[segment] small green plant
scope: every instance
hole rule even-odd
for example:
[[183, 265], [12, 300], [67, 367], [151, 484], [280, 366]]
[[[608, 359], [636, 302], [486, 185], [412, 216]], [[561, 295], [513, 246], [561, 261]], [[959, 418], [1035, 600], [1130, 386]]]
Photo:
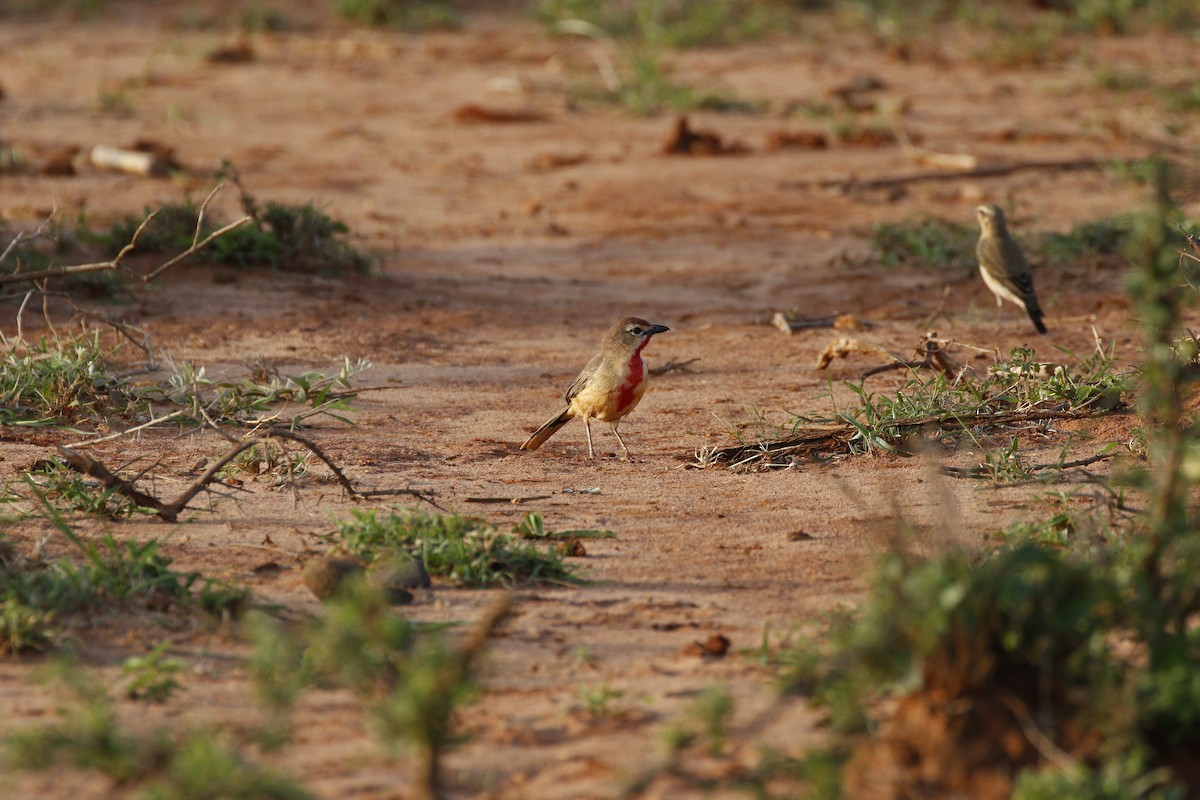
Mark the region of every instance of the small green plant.
[[1048, 234], [1041, 239], [1037, 252], [1048, 264], [1056, 266], [1072, 263], [1084, 258], [1102, 258], [1120, 256], [1127, 245], [1132, 230], [1133, 218], [1129, 216], [1118, 216], [1099, 219], [1079, 224], [1064, 234]]
[[371, 367], [370, 361], [344, 358], [337, 374], [312, 371], [290, 376], [263, 376], [262, 383], [248, 378], [238, 381], [215, 381], [207, 377], [205, 367], [171, 365], [164, 382], [133, 386], [128, 380], [115, 377], [113, 359], [119, 348], [102, 348], [98, 331], [69, 338], [13, 343], [0, 361], [0, 424], [35, 426], [64, 425], [73, 427], [102, 421], [110, 425], [145, 421], [162, 416], [164, 406], [171, 410], [168, 419], [202, 425], [208, 422], [253, 425], [284, 422], [293, 426], [312, 416], [325, 415], [343, 423], [353, 424], [344, 414], [354, 396], [350, 380]]
[[541, 540], [561, 540], [611, 538], [616, 538], [616, 533], [610, 530], [590, 529], [570, 529], [558, 531], [547, 530], [541, 512], [530, 512], [514, 527], [513, 532], [526, 539]]
[[176, 736], [161, 728], [145, 733], [128, 732], [120, 722], [102, 686], [76, 666], [59, 667], [60, 682], [70, 688], [73, 698], [62, 710], [60, 721], [6, 738], [6, 765], [15, 769], [44, 770], [66, 766], [103, 773], [117, 783], [139, 789], [138, 797], [147, 800], [196, 800], [200, 798], [221, 798], [225, 800], [313, 800], [311, 795], [291, 781], [251, 763], [240, 754], [242, 746], [224, 741], [214, 733], [196, 732]]
[[1167, 110], [1174, 113], [1190, 113], [1200, 109], [1200, 82], [1193, 82], [1186, 85], [1162, 88], [1160, 92], [1164, 100]]
[[623, 40], [650, 42], [669, 48], [686, 48], [731, 44], [760, 38], [769, 32], [785, 31], [795, 22], [795, 15], [790, 8], [780, 5], [742, 0], [636, 0], [632, 3], [608, 2], [601, 0], [544, 0], [537, 6], [536, 17], [552, 30], [565, 22], [583, 21]]
[[604, 717], [614, 715], [617, 711], [616, 702], [625, 696], [625, 692], [611, 687], [607, 682], [599, 686], [591, 687], [582, 687], [576, 691], [577, 697], [583, 702], [585, 711], [592, 717]]
[[109, 388], [118, 383], [107, 374], [112, 353], [103, 349], [97, 333], [64, 340], [41, 340], [34, 344], [14, 343], [4, 355], [0, 372], [0, 424], [35, 426], [69, 424], [101, 414], [111, 408]]
[[1028, 479], [1031, 474], [1022, 461], [1020, 455], [1020, 445], [1018, 437], [1012, 436], [1007, 447], [989, 451], [985, 455], [984, 462], [981, 466], [981, 470], [984, 475], [994, 481], [1000, 483], [1020, 481]]
[[890, 267], [917, 267], [944, 270], [958, 267], [965, 273], [976, 269], [975, 248], [979, 233], [975, 228], [964, 224], [931, 218], [879, 224], [872, 233], [872, 244], [881, 262]]
[[[839, 416], [857, 431], [850, 444], [853, 453], [877, 448], [890, 452], [903, 452], [903, 439], [916, 428], [922, 429], [925, 436], [936, 437], [963, 430], [965, 421], [971, 426], [986, 425], [990, 416], [994, 425], [1003, 425], [1005, 414], [1026, 414], [1051, 405], [1060, 410], [1112, 409], [1120, 405], [1122, 393], [1132, 388], [1132, 375], [1116, 373], [1110, 354], [1099, 351], [1082, 360], [1073, 372], [1037, 361], [1035, 352], [1028, 348], [1013, 348], [1008, 362], [995, 365], [983, 380], [964, 376], [951, 380], [941, 373], [930, 379], [912, 379], [892, 397], [870, 394], [861, 384], [846, 384], [860, 399], [860, 405]], [[998, 467], [1013, 468], [1013, 458], [996, 455]]]
[[120, 81], [120, 82], [103, 85], [98, 91], [96, 103], [96, 110], [105, 115], [124, 118], [133, 116], [136, 110], [135, 101], [136, 84], [129, 81]]
[[[443, 798], [441, 757], [454, 741], [454, 711], [474, 693], [473, 663], [488, 638], [510, 608], [507, 596], [493, 606], [459, 646], [451, 646], [439, 631], [420, 632], [415, 624], [395, 614], [381, 589], [360, 578], [330, 602], [324, 617], [297, 631], [287, 631], [279, 621], [262, 616], [252, 628], [256, 652], [252, 662], [261, 695], [273, 704], [280, 720], [305, 687], [316, 684], [344, 686], [359, 695], [378, 734], [391, 746], [415, 748], [419, 759], [418, 788], [423, 798]], [[274, 730], [287, 730], [277, 723]]]
[[154, 513], [151, 509], [140, 508], [131, 498], [121, 493], [115, 487], [108, 487], [89, 480], [60, 461], [56, 460], [43, 460], [27, 473], [27, 479], [41, 490], [47, 498], [59, 509], [87, 514], [97, 514], [114, 519], [128, 518], [137, 513]]
[[182, 686], [177, 679], [184, 666], [178, 659], [167, 658], [166, 653], [169, 643], [163, 642], [144, 655], [127, 658], [122, 664], [122, 671], [127, 678], [124, 692], [128, 698], [143, 700], [154, 703], [163, 703]]
[[454, 28], [459, 25], [459, 14], [451, 3], [434, 0], [335, 0], [334, 7], [339, 15], [356, 23], [371, 26], [388, 26], [413, 31]]
[[1097, 87], [1112, 92], [1128, 92], [1146, 88], [1151, 85], [1151, 78], [1149, 74], [1138, 69], [1105, 62], [1096, 66], [1093, 76]]
[[351, 519], [336, 521], [338, 538], [349, 551], [370, 561], [390, 553], [400, 553], [423, 560], [429, 575], [446, 577], [464, 586], [511, 585], [530, 583], [573, 583], [581, 580], [556, 550], [542, 546], [520, 534], [503, 532], [481, 519], [455, 515], [432, 515], [413, 510], [398, 509], [385, 516], [372, 511], [351, 510]]
[[64, 617], [98, 608], [135, 604], [158, 610], [173, 607], [186, 608], [195, 604], [215, 615], [237, 615], [249, 601], [246, 591], [194, 573], [179, 573], [170, 568], [171, 560], [158, 552], [158, 541], [120, 543], [108, 532], [97, 543], [80, 538], [35, 484], [30, 488], [43, 508], [45, 516], [82, 557], [80, 563], [64, 558], [50, 564], [13, 558], [0, 562], [0, 619], [4, 620], [0, 650], [42, 649], [55, 640], [56, 626]]
[[226, 478], [236, 475], [273, 475], [279, 484], [290, 482], [302, 476], [307, 472], [312, 456], [311, 451], [286, 451], [279, 442], [270, 441], [259, 445], [255, 445], [242, 452], [222, 470], [221, 477]]
[[[286, 271], [305, 272], [367, 272], [370, 267], [370, 259], [346, 240], [349, 230], [345, 224], [329, 216], [311, 204], [297, 205], [268, 201], [260, 205], [248, 196], [243, 196], [243, 203], [253, 220], [216, 239], [195, 257], [211, 262], [246, 267], [265, 266]], [[185, 203], [165, 204], [144, 228], [137, 244], [139, 250], [174, 254], [189, 249], [196, 235], [200, 208], [188, 199]], [[112, 225], [107, 233], [95, 237], [114, 255], [130, 241], [151, 211], [148, 207], [142, 215], [126, 215]], [[222, 225], [207, 216], [200, 228], [200, 238], [206, 237]]]
[[246, 33], [276, 32], [288, 30], [291, 26], [288, 18], [285, 12], [256, 0], [239, 14], [239, 28]]

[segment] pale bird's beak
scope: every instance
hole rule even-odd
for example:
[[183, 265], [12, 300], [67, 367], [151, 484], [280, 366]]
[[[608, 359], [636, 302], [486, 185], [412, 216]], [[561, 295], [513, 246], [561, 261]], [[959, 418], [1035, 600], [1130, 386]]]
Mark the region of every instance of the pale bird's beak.
[[657, 334], [667, 332], [670, 330], [667, 326], [661, 325], [651, 325], [646, 331], [646, 336], [648, 337]]

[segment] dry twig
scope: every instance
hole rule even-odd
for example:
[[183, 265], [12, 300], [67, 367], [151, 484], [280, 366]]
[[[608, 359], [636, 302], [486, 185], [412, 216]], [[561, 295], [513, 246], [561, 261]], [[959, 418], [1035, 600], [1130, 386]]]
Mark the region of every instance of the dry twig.
[[152, 509], [161, 519], [174, 523], [190, 501], [216, 479], [216, 475], [228, 464], [242, 452], [256, 445], [266, 443], [273, 439], [284, 439], [298, 443], [306, 448], [330, 468], [339, 483], [352, 499], [362, 496], [340, 468], [311, 440], [293, 432], [282, 430], [270, 430], [263, 434], [248, 437], [239, 441], [195, 480], [174, 500], [166, 503], [136, 488], [133, 481], [121, 478], [113, 473], [103, 464], [89, 455], [60, 445], [57, 449], [67, 465], [72, 469], [101, 481], [106, 488], [112, 489], [129, 498], [142, 507]]
[[700, 359], [696, 357], [681, 361], [672, 360], [658, 367], [650, 368], [649, 373], [653, 376], [660, 376], [668, 373], [677, 371], [682, 372], [691, 372], [689, 366]]
[[961, 364], [948, 354], [946, 347], [951, 341], [939, 339], [936, 331], [928, 331], [916, 350], [917, 355], [923, 356], [921, 361], [904, 361], [898, 359], [893, 363], [872, 368], [863, 372], [860, 377], [863, 382], [870, 376], [894, 369], [937, 369], [949, 377], [956, 378], [965, 370], [971, 369]]
[[845, 192], [899, 188], [914, 183], [938, 181], [939, 182], [1003, 176], [1022, 171], [1036, 170], [1051, 171], [1067, 171], [1103, 168], [1103, 162], [1094, 158], [1084, 159], [1029, 161], [983, 166], [972, 169], [923, 171], [872, 179], [844, 178], [823, 178], [801, 181], [787, 181], [782, 184], [782, 188], [792, 189], [833, 188]]
[[[157, 216], [158, 210], [151, 212], [136, 230], [130, 240], [111, 260], [86, 264], [55, 267], [30, 273], [17, 273], [9, 275], [0, 275], [0, 285], [18, 282], [36, 282], [49, 278], [105, 271], [116, 271], [147, 284], [154, 280], [163, 272], [203, 249], [216, 239], [251, 221], [253, 217], [245, 216], [213, 232], [201, 240], [199, 237], [206, 209], [223, 184], [218, 184], [204, 201], [199, 211], [196, 230], [191, 247], [170, 259], [146, 275], [139, 275], [125, 267], [121, 261], [136, 248], [138, 241], [151, 221]], [[15, 239], [6, 252], [15, 246]]]

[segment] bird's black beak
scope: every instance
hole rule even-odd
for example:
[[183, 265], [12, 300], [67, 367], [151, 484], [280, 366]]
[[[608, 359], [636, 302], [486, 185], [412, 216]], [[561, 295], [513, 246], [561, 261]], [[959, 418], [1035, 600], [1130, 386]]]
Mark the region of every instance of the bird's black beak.
[[657, 325], [651, 325], [646, 331], [646, 336], [648, 337], [657, 334], [667, 332], [670, 330], [667, 326], [655, 324]]

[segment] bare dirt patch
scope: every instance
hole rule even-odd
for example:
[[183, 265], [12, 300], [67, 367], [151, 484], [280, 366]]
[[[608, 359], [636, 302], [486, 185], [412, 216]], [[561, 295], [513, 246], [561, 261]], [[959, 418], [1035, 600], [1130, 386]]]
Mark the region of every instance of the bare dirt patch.
[[[933, 271], [887, 269], [869, 255], [872, 226], [922, 213], [969, 222], [983, 199], [1006, 203], [1018, 237], [1133, 209], [1140, 191], [1106, 169], [1036, 169], [845, 192], [854, 181], [928, 171], [892, 139], [781, 147], [779, 114], [690, 113], [691, 124], [745, 150], [732, 157], [662, 155], [673, 121], [566, 104], [564, 64], [587, 63], [586, 43], [552, 38], [517, 14], [469, 16], [462, 31], [419, 35], [348, 28], [314, 2], [297, 6], [298, 30], [253, 36], [237, 60], [209, 57], [233, 38], [225, 27], [188, 27], [189, 3], [110, 3], [96, 21], [13, 17], [0, 30], [3, 140], [38, 154], [148, 139], [170, 147], [186, 172], [170, 180], [101, 172], [81, 162], [74, 173], [0, 175], [0, 220], [9, 230], [34, 226], [52, 205], [99, 222], [208, 189], [222, 160], [232, 162], [256, 197], [318, 205], [347, 224], [379, 261], [374, 277], [335, 277], [188, 265], [106, 309], [144, 327], [175, 361], [206, 365], [211, 376], [239, 376], [255, 361], [283, 370], [335, 370], [342, 356], [372, 360], [349, 428], [325, 422], [308, 432], [363, 490], [427, 489], [439, 505], [509, 525], [534, 508], [555, 528], [612, 528], [618, 538], [586, 542], [586, 586], [525, 590], [488, 652], [482, 697], [460, 715], [468, 740], [449, 757], [453, 795], [528, 798], [606, 797], [658, 759], [659, 734], [706, 686], [727, 685], [745, 719], [776, 702], [769, 671], [739, 654], [771, 630], [810, 629], [828, 609], [856, 601], [870, 564], [902, 516], [929, 535], [917, 547], [980, 543], [983, 534], [1039, 512], [1029, 490], [938, 478], [921, 459], [863, 457], [756, 474], [690, 469], [700, 448], [732, 443], [726, 430], [830, 407], [829, 387], [879, 362], [855, 355], [817, 373], [812, 366], [836, 333], [825, 328], [784, 335], [770, 321], [781, 309], [812, 317], [841, 312], [871, 322], [870, 339], [902, 351], [929, 329], [1002, 353], [1019, 344], [1089, 353], [1099, 337], [1125, 363], [1139, 356], [1118, 269], [1095, 266], [1034, 273], [1051, 335], [1041, 340], [1011, 307], [995, 330], [992, 298], [969, 264]], [[863, 37], [845, 34], [836, 47], [793, 39], [679, 55], [680, 78], [723, 83], [777, 108], [831, 91], [864, 73], [882, 77], [876, 93], [907, 109], [899, 123], [927, 149], [970, 152], [986, 162], [1140, 158], [1163, 148], [1163, 111], [1151, 96], [1124, 103], [1101, 91], [1078, 61], [1025, 70], [895, 59]], [[330, 517], [389, 501], [350, 501], [319, 468], [293, 494], [262, 478], [203, 502], [176, 527], [151, 518], [119, 523], [74, 520], [83, 533], [159, 539], [177, 565], [250, 586], [257, 598], [300, 612], [319, 612], [296, 564], [263, 570], [262, 542], [295, 553], [331, 530]], [[631, 314], [671, 326], [645, 352], [650, 366], [696, 360], [658, 378], [621, 430], [636, 459], [627, 464], [602, 424], [596, 430], [600, 459], [588, 460], [582, 425], [569, 425], [535, 454], [517, 451], [617, 319]], [[78, 632], [84, 649], [110, 675], [121, 658], [169, 639], [189, 664], [184, 691], [147, 717], [242, 726], [253, 703], [239, 641], [232, 631], [146, 623], [141, 616]], [[271, 761], [322, 797], [403, 798], [411, 779], [405, 765], [380, 750], [352, 699], [330, 692], [299, 709], [296, 742]], [[94, 448], [97, 459], [120, 464], [140, 452], [162, 457], [157, 480], [183, 486], [192, 463], [226, 449], [218, 438], [158, 432]], [[54, 695], [30, 682], [41, 662], [34, 657], [0, 663], [0, 711], [10, 729], [28, 728], [54, 712]], [[1111, 52], [1165, 76], [1195, 73], [1198, 51], [1164, 35], [1086, 43], [1095, 60]], [[73, 434], [1, 428], [0, 477], [9, 482]], [[489, 592], [441, 586], [405, 614], [426, 622], [474, 619], [488, 603]], [[99, 778], [70, 774], [16, 777], [13, 796], [100, 798], [122, 793]], [[1068, 431], [1091, 433], [1095, 450], [1129, 432], [1127, 424], [1070, 421], [1022, 444], [1033, 460], [1054, 460]], [[774, 746], [797, 756], [821, 738], [816, 715], [797, 703], [768, 729]], [[621, 692], [608, 714], [585, 714], [583, 693], [603, 686]], [[24, 521], [9, 532], [29, 548], [48, 530]], [[476, 504], [469, 498], [550, 496], [531, 505]], [[120, 114], [98, 108], [99, 96], [124, 95]], [[16, 302], [7, 302], [2, 333], [13, 336]], [[144, 723], [142, 708], [124, 703], [121, 716]], [[51, 305], [56, 324], [65, 325], [71, 309]], [[26, 335], [42, 324], [26, 311]]]

